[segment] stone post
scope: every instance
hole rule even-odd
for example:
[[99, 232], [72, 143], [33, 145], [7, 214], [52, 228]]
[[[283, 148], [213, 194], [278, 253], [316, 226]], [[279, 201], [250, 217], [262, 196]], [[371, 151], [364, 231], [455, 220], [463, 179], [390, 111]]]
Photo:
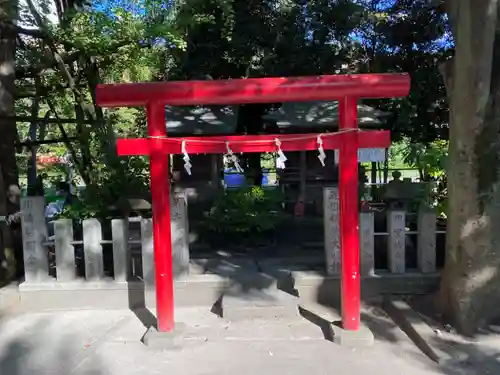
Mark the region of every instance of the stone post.
[[189, 250], [189, 234], [188, 225], [187, 204], [187, 200], [184, 194], [180, 193], [176, 193], [173, 198], [171, 204], [171, 220], [173, 263], [173, 273], [175, 278], [188, 274], [190, 257]]
[[417, 257], [419, 270], [423, 273], [432, 273], [436, 271], [436, 214], [431, 208], [424, 206], [419, 209], [418, 216], [418, 243], [417, 241], [418, 248]]
[[326, 269], [327, 275], [333, 275], [338, 276], [340, 273], [340, 263], [341, 259], [340, 248], [340, 225], [339, 194], [338, 187], [323, 187], [324, 217], [325, 253]]
[[52, 278], [49, 277], [48, 250], [42, 243], [47, 240], [48, 232], [44, 214], [45, 210], [45, 201], [44, 197], [26, 197], [21, 199], [21, 217], [24, 261], [25, 269], [25, 283], [35, 283], [48, 281]]
[[146, 286], [147, 287], [154, 286], [155, 282], [154, 257], [153, 234], [153, 223], [151, 218], [146, 219], [141, 219], [141, 243], [142, 265], [143, 280]]
[[72, 245], [73, 237], [73, 224], [71, 219], [61, 219], [54, 222], [55, 249], [56, 271], [56, 277], [58, 282], [65, 282], [74, 281], [76, 278], [76, 267], [74, 246]]
[[[174, 193], [171, 202], [171, 225], [172, 247], [172, 263], [174, 279], [188, 274], [190, 257], [189, 252], [189, 235], [188, 226], [187, 203], [184, 193]], [[141, 238], [142, 250], [143, 278], [147, 285], [154, 285], [155, 281], [154, 249], [153, 244], [152, 219], [143, 219], [141, 223]]]
[[86, 280], [93, 281], [102, 280], [104, 277], [104, 266], [101, 241], [102, 241], [102, 233], [101, 224], [98, 219], [92, 218], [90, 219], [83, 220], [83, 242]]
[[389, 271], [392, 273], [405, 273], [405, 245], [406, 235], [405, 211], [393, 210], [389, 210], [387, 214], [388, 242], [388, 261]]
[[128, 219], [113, 219], [111, 222], [112, 237], [113, 253], [114, 281], [119, 282], [125, 282], [128, 280], [131, 263], [131, 259], [128, 242], [129, 234], [129, 223]]
[[359, 232], [360, 230], [360, 238], [361, 276], [366, 277], [374, 275], [374, 212], [361, 212], [359, 221], [360, 225]]

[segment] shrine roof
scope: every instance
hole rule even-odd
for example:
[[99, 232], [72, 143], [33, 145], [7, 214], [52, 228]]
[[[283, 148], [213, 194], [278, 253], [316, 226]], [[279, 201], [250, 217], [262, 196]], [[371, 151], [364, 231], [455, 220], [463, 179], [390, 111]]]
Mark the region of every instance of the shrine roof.
[[[298, 126], [302, 127], [309, 126], [331, 126], [333, 129], [338, 127], [338, 101], [321, 101], [319, 102], [285, 102], [280, 108], [275, 111], [263, 116], [264, 120], [271, 120], [276, 122], [279, 127], [289, 127]], [[377, 108], [362, 104], [358, 104], [358, 122], [360, 127], [374, 127], [382, 124], [384, 117], [388, 116], [388, 113], [375, 109]]]
[[179, 107], [166, 107], [166, 111], [167, 133], [177, 133], [199, 135], [209, 135], [229, 133], [233, 132], [235, 128], [238, 115], [238, 106], [215, 106]]
[[[166, 107], [167, 133], [175, 134], [211, 135], [232, 133], [236, 127], [238, 112], [238, 106], [212, 106], [200, 107]], [[264, 116], [264, 121], [275, 122], [284, 132], [290, 132], [293, 127], [303, 129], [320, 127], [334, 129], [338, 127], [338, 102], [327, 101], [329, 102], [292, 102], [284, 103], [279, 109]], [[388, 114], [367, 105], [358, 104], [359, 124], [361, 128], [380, 126]]]

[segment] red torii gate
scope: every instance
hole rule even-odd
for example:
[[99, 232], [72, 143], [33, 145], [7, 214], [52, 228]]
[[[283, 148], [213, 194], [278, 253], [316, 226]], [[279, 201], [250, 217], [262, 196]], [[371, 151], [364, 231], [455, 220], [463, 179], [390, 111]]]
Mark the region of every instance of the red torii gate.
[[363, 74], [359, 75], [331, 75], [307, 77], [238, 79], [207, 81], [185, 81], [99, 85], [96, 91], [97, 104], [104, 107], [143, 106], [147, 107], [148, 138], [135, 139], [118, 139], [117, 144], [118, 155], [148, 155], [150, 159], [157, 310], [157, 327], [159, 332], [168, 332], [174, 329], [174, 298], [170, 213], [169, 154], [180, 154], [183, 141], [190, 154], [203, 153], [226, 153], [228, 143], [233, 152], [272, 152], [277, 150], [276, 139], [280, 140], [282, 152], [318, 149], [317, 134], [286, 135], [285, 134], [168, 138], [166, 131], [165, 105], [219, 105], [300, 101], [339, 100], [339, 133], [322, 134], [323, 149], [339, 149], [339, 176], [341, 268], [342, 324], [345, 330], [358, 330], [360, 322], [359, 226], [358, 197], [358, 148], [390, 147], [390, 135], [388, 131], [359, 131], [357, 124], [357, 98], [382, 98], [403, 97], [409, 94], [410, 78], [407, 74]]

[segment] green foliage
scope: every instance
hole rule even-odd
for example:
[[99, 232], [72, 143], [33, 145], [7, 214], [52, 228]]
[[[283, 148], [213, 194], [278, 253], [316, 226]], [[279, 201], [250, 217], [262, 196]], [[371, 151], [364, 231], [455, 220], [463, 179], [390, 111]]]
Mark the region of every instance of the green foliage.
[[[41, 103], [35, 114], [40, 117], [78, 118], [93, 121], [91, 125], [81, 123], [63, 126], [67, 136], [76, 139], [71, 144], [45, 145], [38, 147], [39, 154], [51, 152], [61, 155], [73, 151], [81, 175], [85, 174], [86, 190], [80, 201], [89, 207], [88, 214], [74, 207], [75, 216], [107, 215], [108, 209], [120, 198], [147, 194], [148, 164], [144, 159], [118, 159], [114, 147], [115, 136], [143, 136], [146, 132], [144, 110], [135, 108], [101, 109], [94, 105], [95, 84], [102, 82], [106, 83], [200, 78], [209, 75], [215, 79], [226, 78], [372, 72], [408, 71], [412, 77], [412, 89], [409, 98], [371, 102], [390, 113], [383, 127], [390, 127], [395, 138], [406, 137], [421, 144], [430, 144], [437, 138], [447, 136], [447, 110], [443, 85], [435, 62], [447, 54], [448, 48], [442, 41], [445, 34], [445, 19], [440, 9], [429, 6], [428, 1], [402, 1], [391, 4], [384, 0], [367, 1], [329, 0], [203, 1], [113, 0], [94, 6], [65, 8], [60, 16], [64, 22], [57, 24], [48, 22], [49, 0], [42, 0], [38, 5], [45, 24], [40, 27], [49, 37], [22, 37], [23, 44], [17, 53], [17, 70], [37, 70], [43, 89], [38, 93]], [[33, 112], [33, 74], [18, 75], [17, 87], [23, 98], [17, 101], [16, 115], [30, 116]], [[433, 147], [408, 146], [406, 158], [411, 165], [418, 165], [424, 173], [434, 175], [436, 162], [432, 158]], [[66, 73], [56, 63], [48, 42], [53, 42], [75, 85], [72, 89]], [[238, 219], [258, 231], [269, 226], [263, 218], [260, 224], [243, 215]], [[61, 129], [53, 125], [46, 125], [44, 138], [62, 138]], [[36, 25], [36, 17], [23, 7], [20, 16], [25, 24]], [[237, 200], [243, 208], [251, 210], [263, 203], [248, 203], [246, 199], [233, 197], [230, 192], [229, 201]], [[20, 140], [28, 137], [28, 123], [19, 123]], [[27, 154], [23, 152], [21, 167], [26, 165]]]
[[418, 169], [422, 180], [428, 183], [428, 188], [422, 191], [420, 196], [420, 200], [430, 200], [429, 204], [437, 209], [439, 215], [444, 217], [447, 210], [447, 189], [446, 166], [448, 155], [448, 141], [438, 140], [427, 144], [419, 143], [413, 143], [410, 138], [405, 138], [390, 150], [395, 157], [400, 156], [405, 164], [413, 168]]
[[284, 220], [285, 216], [280, 207], [283, 197], [278, 189], [266, 189], [254, 187], [231, 190], [225, 190], [223, 194], [217, 198], [209, 212], [207, 212], [203, 225], [204, 231], [213, 233], [220, 236], [229, 235], [254, 235], [259, 237], [259, 235], [271, 232]]
[[448, 155], [448, 141], [442, 140], [436, 140], [427, 144], [414, 142], [410, 138], [405, 138], [391, 151], [396, 155], [400, 155], [407, 166], [418, 169], [420, 174], [424, 179], [428, 176], [434, 178], [438, 178], [445, 173], [446, 162]]
[[91, 217], [107, 218], [128, 215], [130, 206], [127, 199], [134, 197], [141, 197], [149, 200], [149, 173], [147, 160], [144, 158], [131, 158], [119, 160], [120, 165], [96, 170], [96, 176], [100, 177], [92, 184], [85, 187], [79, 194], [73, 202], [66, 207], [60, 216], [79, 220]]
[[408, 72], [412, 80], [411, 90], [408, 97], [388, 100], [375, 100], [370, 102], [390, 113], [384, 125], [390, 129], [394, 140], [398, 140], [402, 137], [409, 137], [415, 142], [428, 143], [440, 138], [444, 139], [448, 138], [448, 109], [444, 84], [439, 69], [439, 62], [451, 54], [452, 48], [450, 33], [446, 31], [447, 20], [442, 7], [438, 3], [432, 4], [426, 0], [405, 0], [390, 2], [383, 0], [365, 1], [365, 19], [359, 32], [363, 38], [359, 46], [358, 69], [364, 72]]
[[[107, 8], [80, 7], [74, 9], [69, 2], [59, 15], [65, 22], [55, 23], [49, 21], [48, 12], [50, 0], [43, 0], [43, 5], [34, 0], [35, 8], [24, 8], [20, 15], [23, 23], [36, 26], [46, 34], [41, 37], [23, 35], [23, 48], [18, 49], [17, 68], [26, 72], [18, 76], [18, 86], [26, 97], [16, 102], [16, 115], [76, 119], [76, 124], [48, 125], [39, 128], [37, 138], [42, 139], [74, 139], [60, 144], [40, 145], [37, 150], [38, 154], [71, 155], [77, 170], [78, 184], [85, 183], [86, 188], [77, 202], [67, 209], [64, 215], [75, 217], [104, 216], [109, 215], [111, 206], [126, 207], [122, 200], [133, 197], [148, 197], [149, 169], [147, 160], [140, 158], [118, 158], [114, 147], [116, 135], [127, 137], [144, 135], [146, 131], [144, 110], [133, 108], [102, 109], [96, 106], [94, 96], [96, 85], [101, 82], [109, 83], [153, 80], [162, 75], [171, 62], [174, 51], [181, 51], [186, 45], [183, 34], [174, 22], [175, 7], [165, 6], [163, 2], [151, 0], [136, 2], [125, 0], [107, 2]], [[20, 140], [29, 138], [29, 123], [18, 123]], [[65, 171], [55, 166], [43, 169], [46, 173], [55, 174], [64, 179]], [[24, 149], [20, 165], [26, 168], [29, 151]], [[34, 89], [32, 71], [36, 71], [39, 78], [39, 85]], [[34, 107], [33, 95], [38, 97], [39, 107]], [[64, 67], [55, 61], [62, 58]]]
[[448, 206], [448, 200], [447, 177], [445, 174], [438, 179], [434, 192], [435, 194], [436, 207], [440, 218], [447, 218]]
[[[169, 53], [169, 49], [184, 49], [186, 45], [182, 37], [175, 29], [171, 23], [158, 23], [149, 12], [140, 17], [133, 13], [117, 8], [111, 14], [98, 11], [80, 12], [73, 17], [68, 28], [58, 30], [58, 38], [63, 42], [70, 43], [78, 50], [83, 50], [89, 55], [98, 57], [101, 67], [105, 68], [104, 75], [105, 82], [119, 82], [150, 81], [158, 72], [165, 54]], [[158, 41], [166, 41], [167, 45]]]

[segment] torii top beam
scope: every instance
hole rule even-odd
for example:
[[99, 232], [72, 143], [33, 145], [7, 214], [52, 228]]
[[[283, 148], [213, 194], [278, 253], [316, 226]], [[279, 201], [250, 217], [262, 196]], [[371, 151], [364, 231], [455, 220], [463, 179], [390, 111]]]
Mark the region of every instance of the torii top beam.
[[233, 79], [208, 81], [180, 81], [103, 85], [98, 85], [96, 92], [96, 100], [99, 105], [104, 107], [143, 106], [153, 102], [169, 105], [206, 105], [229, 104], [264, 103], [323, 100], [327, 101], [336, 100], [344, 97], [367, 98], [390, 98], [407, 96], [410, 89], [410, 78], [408, 74], [400, 73], [384, 74], [330, 75], [310, 77]]

